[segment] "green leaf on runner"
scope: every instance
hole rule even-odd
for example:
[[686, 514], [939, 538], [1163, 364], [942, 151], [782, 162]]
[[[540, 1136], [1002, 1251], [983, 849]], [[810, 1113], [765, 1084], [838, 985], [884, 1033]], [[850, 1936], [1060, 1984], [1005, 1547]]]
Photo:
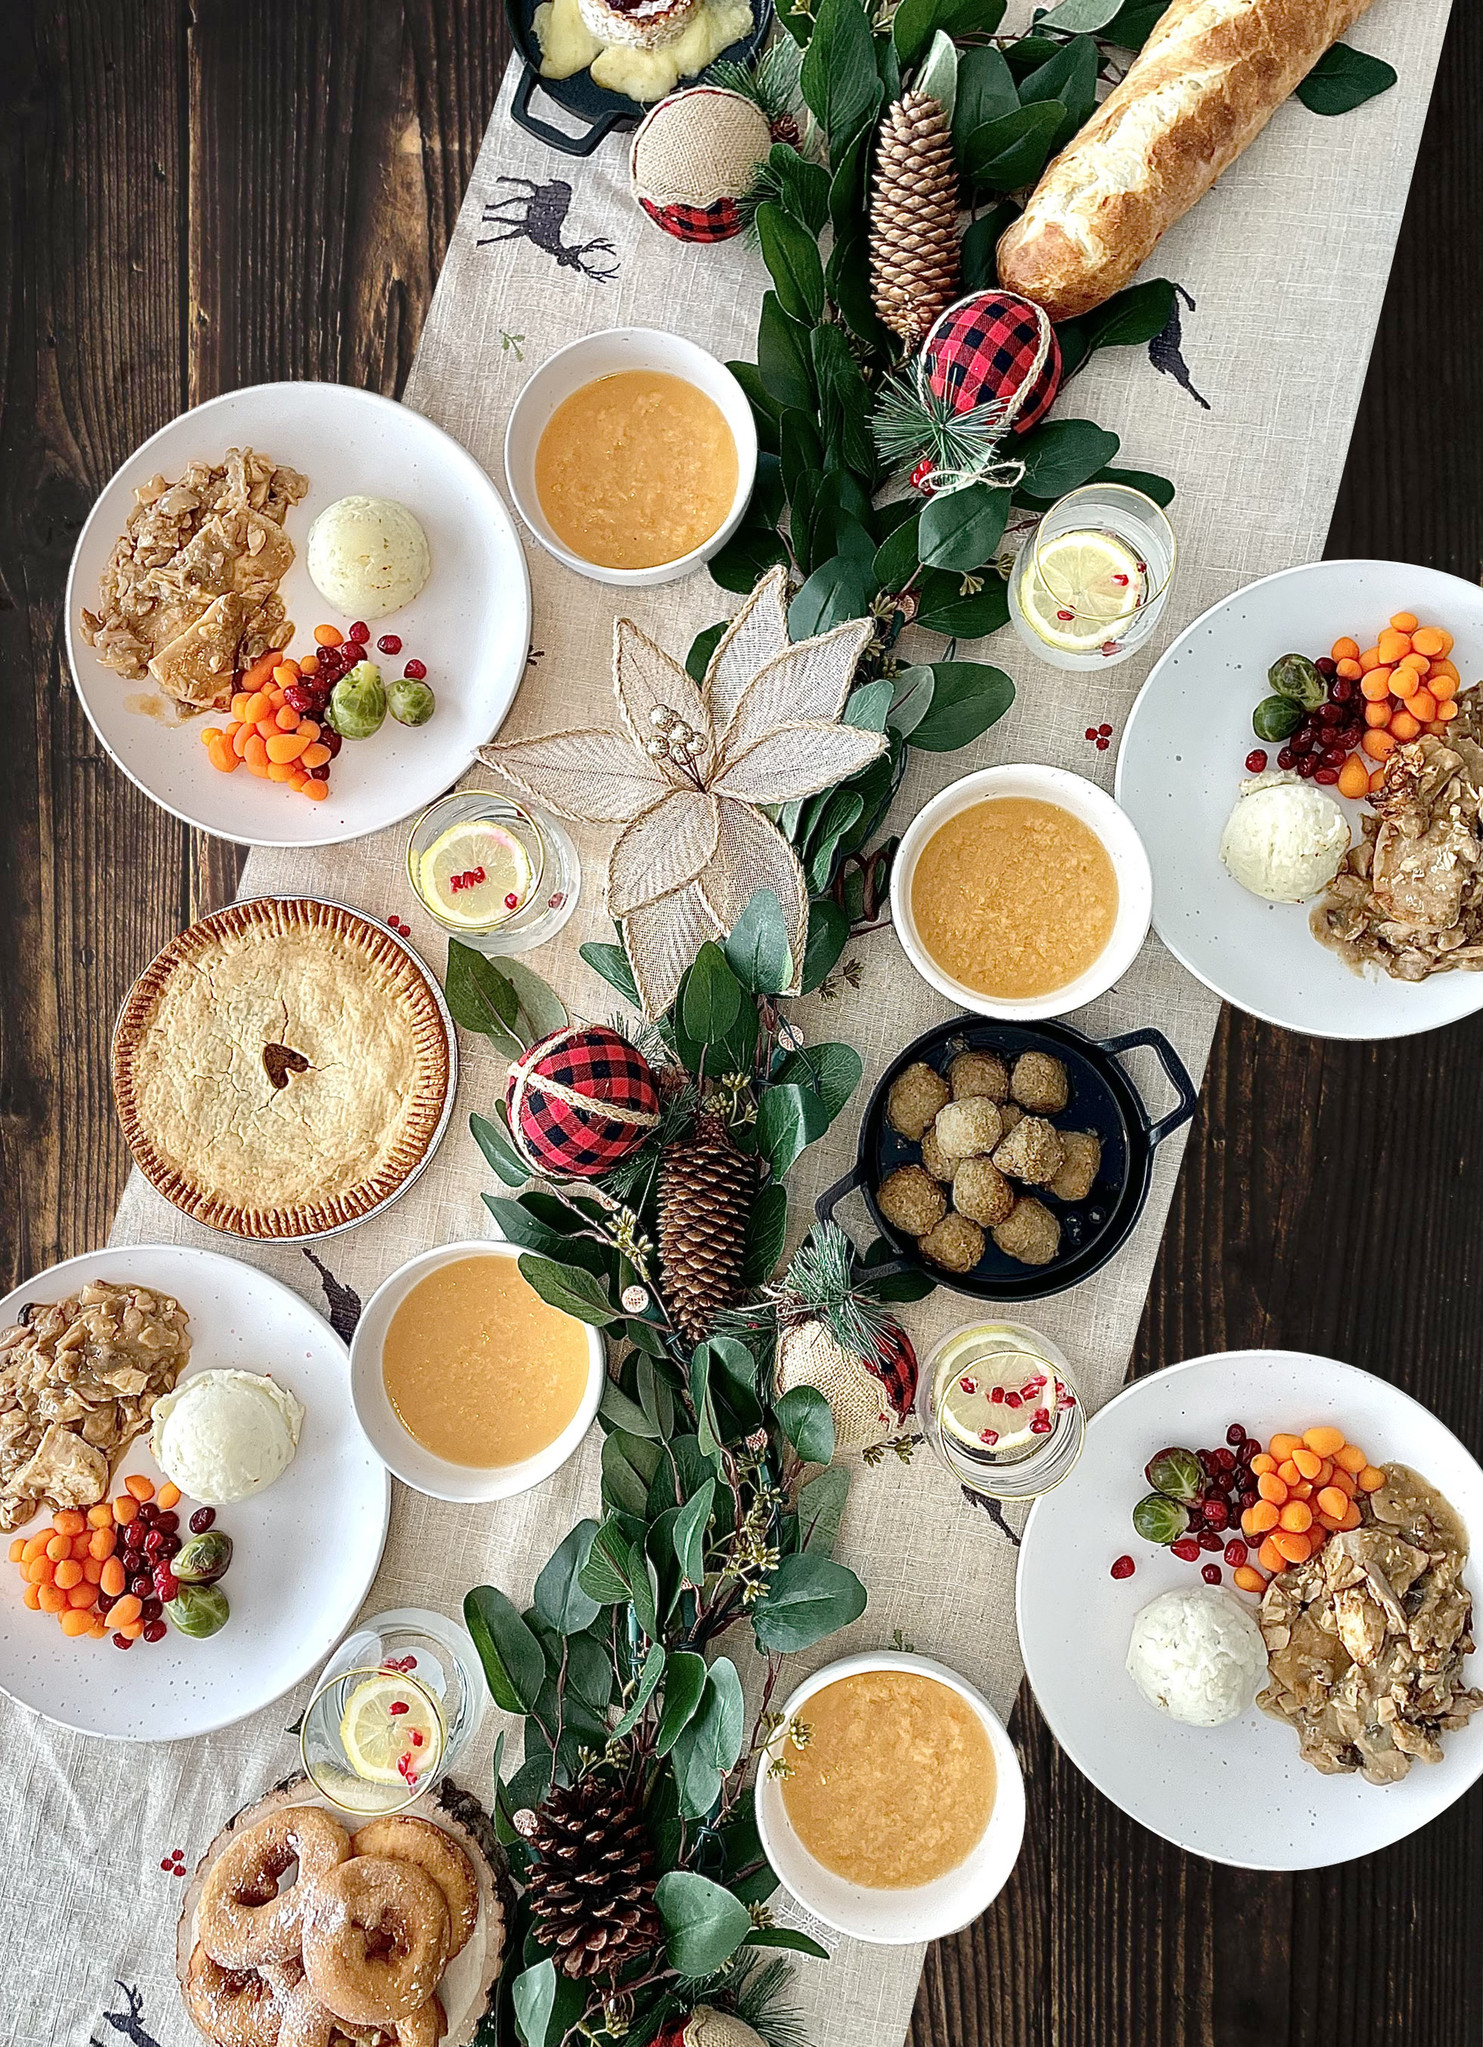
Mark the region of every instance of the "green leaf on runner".
[[998, 242], [1019, 211], [1012, 203], [1003, 202], [990, 208], [968, 225], [960, 244], [963, 289], [967, 291], [995, 288], [997, 282], [996, 250]]
[[798, 1515], [801, 1549], [826, 1557], [831, 1556], [850, 1486], [849, 1472], [844, 1465], [832, 1465], [802, 1487], [798, 1495]]
[[1007, 623], [1009, 614], [1006, 585], [996, 572], [987, 574], [979, 591], [964, 595], [959, 577], [950, 573], [926, 570], [919, 585], [921, 602], [917, 624], [950, 637], [970, 640], [986, 636]]
[[652, 1642], [648, 1651], [639, 1676], [638, 1687], [633, 1699], [611, 1732], [610, 1740], [623, 1740], [638, 1723], [664, 1672], [666, 1664], [666, 1651], [660, 1642]]
[[812, 1089], [791, 1085], [769, 1086], [763, 1093], [759, 1104], [756, 1129], [759, 1150], [767, 1162], [775, 1179], [782, 1179], [804, 1149], [826, 1131], [830, 1119], [824, 1103]]
[[[731, 1958], [751, 1930], [752, 1922], [747, 1908], [721, 1886], [693, 1871], [680, 1869], [670, 1871], [660, 1879], [654, 1898], [666, 1933], [665, 1954], [672, 1967], [691, 1978], [713, 1975]], [[858, 9], [858, 0], [844, 0], [847, 4]]]
[[748, 1217], [742, 1281], [749, 1287], [760, 1287], [770, 1278], [781, 1256], [787, 1233], [788, 1209], [786, 1190], [781, 1184], [773, 1182], [761, 1189], [755, 1197]]
[[1166, 0], [1130, 0], [1130, 4], [1125, 4], [1109, 25], [1100, 40], [1117, 48], [1139, 51], [1166, 11]]
[[575, 1525], [543, 1568], [536, 1581], [533, 1594], [533, 1603], [538, 1612], [563, 1636], [579, 1633], [597, 1619], [602, 1605], [581, 1588], [578, 1578], [590, 1552], [599, 1524], [588, 1517]]
[[1316, 114], [1334, 116], [1349, 112], [1387, 90], [1397, 82], [1397, 73], [1389, 63], [1339, 42], [1325, 53], [1296, 89], [1296, 95], [1303, 105]]
[[829, 174], [822, 166], [806, 159], [790, 144], [779, 142], [773, 144], [766, 164], [778, 191], [781, 204], [817, 238], [828, 221]]
[[923, 565], [966, 573], [978, 570], [993, 559], [1009, 515], [1011, 492], [1007, 489], [993, 489], [979, 482], [956, 490], [943, 492], [930, 499], [921, 514], [919, 546]]
[[754, 1929], [747, 1937], [743, 1945], [749, 1948], [784, 1949], [825, 1960], [830, 1959], [830, 1952], [811, 1937], [792, 1928], [773, 1926]]
[[723, 1041], [740, 1017], [744, 997], [741, 986], [718, 945], [708, 940], [699, 950], [686, 981], [681, 1004], [682, 1020], [686, 1034], [696, 1044], [703, 1047]]
[[1095, 481], [1116, 482], [1141, 492], [1165, 509], [1176, 496], [1175, 485], [1169, 480], [1153, 473], [1109, 467], [1099, 472]]
[[1055, 500], [1088, 481], [1117, 456], [1119, 437], [1087, 420], [1061, 419], [1038, 426], [1023, 440], [1019, 451], [1025, 462], [1025, 474], [1019, 488], [1025, 495]]
[[791, 504], [797, 495], [800, 479], [806, 476], [815, 481], [823, 469], [823, 448], [816, 424], [810, 416], [794, 408], [783, 413], [779, 423], [781, 473], [785, 492]]
[[586, 2003], [587, 1989], [582, 1983], [557, 1973], [553, 1962], [548, 1958], [522, 1971], [514, 1980], [511, 1997], [517, 2028], [525, 2047], [557, 2047], [581, 2016]]
[[723, 1776], [733, 1768], [740, 1757], [745, 1736], [746, 1711], [741, 1681], [731, 1660], [722, 1655], [710, 1667], [705, 1693], [691, 1728], [693, 1737], [712, 1766]]
[[597, 1527], [579, 1575], [579, 1582], [583, 1590], [600, 1605], [626, 1604], [630, 1592], [629, 1571], [630, 1543], [614, 1516], [610, 1515]]
[[1065, 117], [1065, 109], [1056, 101], [1034, 103], [982, 124], [967, 137], [962, 154], [965, 173], [972, 182], [994, 191], [1011, 191], [1036, 179], [1051, 149], [1052, 142]]
[[486, 1159], [506, 1184], [512, 1187], [524, 1187], [531, 1178], [531, 1171], [520, 1158], [503, 1126], [473, 1112], [469, 1119], [470, 1130]]
[[873, 36], [861, 0], [820, 0], [813, 34], [800, 71], [799, 84], [803, 99], [823, 129], [834, 161], [873, 117], [883, 92], [876, 70]]
[[724, 953], [728, 964], [743, 988], [756, 993], [779, 993], [788, 986], [794, 972], [782, 908], [771, 889], [760, 889], [751, 897], [724, 943]]
[[608, 1379], [604, 1384], [599, 1411], [604, 1418], [630, 1434], [654, 1441], [663, 1441], [663, 1433], [657, 1421], [649, 1416], [641, 1405], [627, 1395], [615, 1381]]
[[796, 321], [812, 323], [820, 319], [824, 309], [824, 273], [815, 235], [775, 202], [765, 201], [756, 209], [755, 222], [762, 252], [783, 310]]
[[955, 110], [957, 73], [959, 62], [958, 51], [951, 37], [939, 28], [933, 31], [932, 39], [917, 76], [914, 89], [936, 101], [950, 124]]
[[866, 1605], [866, 1590], [854, 1573], [832, 1560], [807, 1551], [784, 1559], [771, 1579], [765, 1598], [753, 1609], [752, 1620], [757, 1641], [764, 1651], [787, 1653], [807, 1648], [859, 1617]]
[[1019, 99], [1013, 76], [1001, 52], [989, 44], [960, 52], [956, 100], [952, 127], [955, 150], [961, 161], [969, 139], [978, 128], [1018, 111]]
[[640, 1008], [640, 1001], [630, 965], [625, 951], [621, 944], [586, 942], [579, 949], [581, 958], [633, 1007]]
[[695, 636], [686, 658], [686, 671], [698, 685], [702, 682], [711, 657], [730, 621], [723, 619], [704, 629]]
[[839, 1043], [822, 1043], [803, 1046], [787, 1056], [774, 1076], [774, 1082], [792, 1083], [811, 1088], [819, 1095], [832, 1122], [847, 1104], [859, 1084], [863, 1070], [862, 1059], [852, 1046]]
[[1002, 717], [1014, 701], [1014, 685], [1005, 672], [987, 664], [964, 662], [940, 662], [932, 664], [933, 690], [931, 708], [910, 736], [913, 746], [933, 752], [955, 751], [981, 735]]
[[704, 1657], [694, 1652], [679, 1650], [670, 1655], [665, 1675], [664, 1696], [656, 1737], [656, 1753], [662, 1757], [668, 1753], [698, 1708], [706, 1686], [707, 1668]]
[[1061, 30], [1074, 34], [1094, 34], [1115, 20], [1123, 0], [1058, 0], [1058, 4], [1038, 19], [1036, 28]]
[[796, 642], [828, 631], [836, 625], [864, 616], [876, 586], [869, 566], [850, 556], [837, 554], [812, 573], [790, 603], [788, 619], [790, 635]]
[[504, 1712], [530, 1714], [538, 1701], [545, 1678], [545, 1660], [538, 1639], [503, 1592], [488, 1585], [474, 1587], [464, 1596], [464, 1620], [479, 1654], [492, 1697]]
[[683, 1579], [697, 1588], [703, 1583], [705, 1539], [714, 1503], [715, 1481], [710, 1479], [679, 1510], [672, 1537], [674, 1550]]
[[1166, 279], [1152, 279], [1122, 291], [1090, 313], [1056, 328], [1065, 359], [1081, 360], [1101, 347], [1144, 345], [1164, 331], [1174, 305], [1174, 285]]
[[1019, 96], [1024, 104], [1057, 102], [1063, 111], [1060, 125], [1052, 132], [1051, 151], [1059, 149], [1079, 128], [1095, 106], [1099, 59], [1098, 46], [1090, 36], [1081, 35], [1060, 46], [1049, 60], [1020, 81]]
[[874, 478], [875, 450], [869, 423], [873, 401], [842, 330], [835, 324], [814, 327], [811, 339], [811, 356], [819, 400], [819, 412], [827, 460], [831, 454], [860, 475]]
[[605, 1504], [621, 1512], [638, 1516], [646, 1516], [649, 1486], [660, 1461], [660, 1453], [652, 1443], [619, 1430], [608, 1435], [604, 1440], [601, 1453], [602, 1495]]
[[759, 322], [757, 368], [761, 382], [779, 410], [793, 407], [812, 414], [815, 402], [808, 329], [791, 319], [784, 311], [775, 291], [764, 294]]
[[516, 1029], [519, 1036], [532, 1044], [570, 1023], [569, 1013], [558, 995], [543, 979], [521, 961], [507, 957], [503, 963], [503, 972], [515, 990], [520, 1006]]
[[895, 678], [895, 693], [887, 722], [889, 728], [904, 737], [910, 736], [930, 710], [934, 687], [931, 666], [920, 665], [899, 669]]
[[801, 986], [802, 993], [807, 994], [816, 990], [837, 965], [850, 936], [850, 921], [836, 903], [826, 898], [814, 898], [809, 905], [809, 922]]
[[841, 722], [854, 728], [880, 733], [885, 732], [888, 714], [896, 693], [893, 681], [883, 678], [856, 688], [847, 701]]
[[902, 0], [892, 20], [892, 37], [901, 65], [908, 66], [920, 56], [936, 32], [940, 31], [953, 38], [971, 35], [990, 35], [997, 27], [1005, 10], [1004, 0]]
[[497, 1049], [516, 1058], [528, 1047], [516, 1028], [521, 1005], [514, 985], [491, 960], [455, 939], [450, 939], [444, 991], [450, 1013], [460, 1027], [490, 1037]]
[[793, 1388], [781, 1396], [776, 1405], [777, 1420], [803, 1462], [828, 1466], [834, 1454], [835, 1436], [833, 1413], [828, 1400], [816, 1387], [804, 1384]]
[[564, 1265], [529, 1252], [522, 1254], [518, 1261], [519, 1272], [544, 1301], [576, 1319], [597, 1327], [604, 1327], [620, 1318], [620, 1311], [613, 1306], [605, 1287], [593, 1276], [578, 1266]]
[[902, 590], [919, 566], [919, 531], [922, 508], [914, 508], [881, 543], [874, 557], [873, 574], [878, 587], [892, 591]]
[[789, 561], [789, 551], [786, 543], [776, 529], [758, 524], [744, 523], [707, 563], [712, 580], [720, 587], [734, 594], [748, 594], [763, 574], [771, 567]]

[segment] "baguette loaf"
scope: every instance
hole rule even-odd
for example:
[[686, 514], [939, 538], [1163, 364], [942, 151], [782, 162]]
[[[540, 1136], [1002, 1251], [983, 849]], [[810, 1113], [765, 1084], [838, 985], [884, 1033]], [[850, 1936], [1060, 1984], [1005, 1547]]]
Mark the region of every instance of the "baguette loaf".
[[1128, 72], [1066, 148], [1047, 166], [1024, 212], [998, 243], [998, 272], [1001, 284], [1039, 303], [1056, 321], [1089, 312], [1129, 282], [1168, 228], [1192, 206], [1250, 143], [1325, 51], [1364, 11], [1370, 0], [1173, 0]]

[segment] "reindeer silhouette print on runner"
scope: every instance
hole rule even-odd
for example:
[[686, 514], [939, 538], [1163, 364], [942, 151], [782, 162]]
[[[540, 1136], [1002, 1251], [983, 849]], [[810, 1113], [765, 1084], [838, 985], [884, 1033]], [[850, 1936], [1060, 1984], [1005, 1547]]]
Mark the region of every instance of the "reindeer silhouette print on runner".
[[[559, 267], [571, 269], [598, 283], [610, 281], [619, 272], [620, 260], [612, 242], [604, 236], [579, 244], [564, 242], [563, 233], [572, 199], [572, 185], [558, 178], [542, 184], [526, 177], [501, 175], [496, 183], [515, 188], [483, 207], [483, 225], [503, 228], [505, 232], [478, 237], [476, 247], [523, 239], [553, 258]], [[611, 264], [588, 261], [593, 255], [611, 257]]]

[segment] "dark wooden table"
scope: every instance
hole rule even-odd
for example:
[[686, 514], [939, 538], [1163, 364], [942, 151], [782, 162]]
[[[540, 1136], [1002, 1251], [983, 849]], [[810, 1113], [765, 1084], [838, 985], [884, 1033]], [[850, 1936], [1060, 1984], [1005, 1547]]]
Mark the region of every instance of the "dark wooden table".
[[[7, 716], [0, 771], [6, 881], [0, 893], [0, 1270], [4, 1284], [104, 1240], [127, 1166], [106, 1078], [109, 1024], [135, 972], [170, 935], [231, 895], [241, 856], [180, 826], [137, 793], [105, 758], [69, 688], [60, 634], [63, 579], [91, 499], [123, 457], [181, 409], [219, 391], [271, 378], [322, 378], [399, 391], [503, 69], [508, 40], [495, 0], [0, 0], [0, 661]], [[1333, 1872], [1271, 1878], [1215, 1869], [1154, 1839], [1103, 1800], [1061, 1755], [1025, 1694], [1016, 1721], [1031, 1799], [1025, 1851], [1011, 1886], [980, 1924], [932, 1951], [916, 2011], [917, 2047], [1483, 2047], [1483, 1787], [1411, 1841]], [[1483, 1232], [1483, 1020], [1394, 1045], [1324, 1045], [1225, 1014], [1139, 1339], [1137, 1369], [1232, 1345], [1290, 1343], [1345, 1357], [1404, 1385], [1476, 1447], [1483, 1446]], [[1477, 579], [1483, 552], [1483, 16], [1461, 4], [1444, 56], [1328, 552], [1413, 559]], [[1247, 1791], [1253, 1836], [1263, 1828], [1263, 1786]]]

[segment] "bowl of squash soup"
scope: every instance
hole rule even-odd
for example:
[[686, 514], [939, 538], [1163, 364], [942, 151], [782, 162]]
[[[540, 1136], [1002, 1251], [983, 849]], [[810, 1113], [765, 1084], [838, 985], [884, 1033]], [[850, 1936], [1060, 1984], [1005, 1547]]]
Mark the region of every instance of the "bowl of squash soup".
[[588, 578], [612, 585], [649, 586], [679, 579], [712, 557], [737, 529], [747, 508], [756, 474], [757, 438], [751, 407], [734, 374], [708, 352], [681, 336], [640, 328], [619, 328], [584, 336], [556, 352], [529, 378], [511, 413], [505, 440], [506, 475], [516, 509], [535, 538], [557, 559]]
[[456, 1502], [492, 1501], [527, 1491], [554, 1473], [577, 1449], [596, 1415], [606, 1374], [601, 1332], [545, 1303], [519, 1272], [519, 1248], [502, 1242], [473, 1240], [443, 1246], [410, 1260], [381, 1284], [364, 1308], [351, 1345], [351, 1398], [369, 1441], [394, 1475], [421, 1493]]

